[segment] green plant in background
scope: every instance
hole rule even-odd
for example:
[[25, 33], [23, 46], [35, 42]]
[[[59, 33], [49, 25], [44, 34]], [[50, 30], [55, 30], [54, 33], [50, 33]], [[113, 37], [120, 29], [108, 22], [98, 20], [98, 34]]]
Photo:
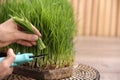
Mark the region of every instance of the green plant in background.
[[[53, 69], [58, 68], [65, 67], [73, 65], [74, 57], [73, 43], [73, 39], [75, 31], [75, 24], [74, 20], [72, 7], [70, 3], [66, 0], [19, 0], [7, 0], [6, 3], [2, 4], [0, 4], [0, 23], [4, 22], [5, 21], [10, 18], [10, 15], [12, 15], [14, 20], [17, 22], [15, 19], [16, 15], [19, 18], [24, 19], [32, 23], [29, 24], [32, 24], [40, 31], [42, 35], [42, 39], [46, 46], [46, 48], [41, 50], [37, 47], [40, 46], [41, 46], [45, 47], [42, 42], [41, 42], [37, 44], [38, 46], [28, 47], [22, 46], [17, 44], [13, 44], [3, 49], [7, 49], [8, 47], [12, 47], [15, 51], [17, 53], [19, 51], [23, 53], [24, 52], [30, 52], [34, 53], [34, 55], [42, 54], [46, 54], [47, 53], [49, 55], [41, 59], [37, 59], [29, 64], [33, 67], [38, 67], [41, 69]], [[31, 31], [31, 29], [28, 24], [26, 32], [29, 28]], [[22, 28], [25, 28], [22, 21]], [[26, 25], [25, 22], [24, 24]], [[32, 33], [34, 33], [33, 31]], [[43, 44], [40, 44], [41, 43]]]

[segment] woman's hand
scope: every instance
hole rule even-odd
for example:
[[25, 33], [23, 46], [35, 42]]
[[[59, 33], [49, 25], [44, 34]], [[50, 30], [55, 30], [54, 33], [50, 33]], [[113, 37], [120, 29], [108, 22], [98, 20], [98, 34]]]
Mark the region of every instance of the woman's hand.
[[4, 47], [12, 43], [16, 43], [26, 46], [31, 46], [36, 45], [36, 41], [39, 39], [37, 38], [41, 36], [41, 35], [39, 31], [33, 26], [32, 26], [36, 34], [28, 34], [23, 31], [22, 30], [13, 20], [14, 19], [10, 19], [5, 22], [1, 24], [0, 25], [0, 47]]
[[13, 69], [14, 68], [10, 67], [14, 61], [15, 59], [15, 55], [12, 49], [9, 49], [7, 52], [7, 57], [1, 62], [0, 63], [0, 80], [1, 80], [5, 77], [11, 74], [13, 70]]
[[[14, 19], [10, 19], [5, 22], [1, 24], [0, 25], [0, 47], [4, 47], [8, 45], [13, 43], [17, 43], [25, 46], [31, 46], [36, 45], [36, 42], [41, 35], [39, 31], [33, 26], [32, 26], [34, 31], [35, 31], [36, 34], [28, 34], [23, 31], [22, 30], [13, 20]], [[0, 62], [0, 79], [2, 79], [6, 76], [12, 73], [13, 69], [14, 68], [9, 67], [11, 66], [15, 59], [15, 55], [12, 49], [9, 49], [7, 53], [7, 57], [3, 60], [5, 61]]]

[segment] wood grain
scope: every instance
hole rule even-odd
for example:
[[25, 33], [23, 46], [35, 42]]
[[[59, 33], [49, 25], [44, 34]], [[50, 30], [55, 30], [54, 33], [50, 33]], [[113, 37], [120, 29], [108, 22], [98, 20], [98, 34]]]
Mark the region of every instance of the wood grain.
[[72, 0], [73, 5], [74, 9], [75, 16], [78, 28], [79, 35], [90, 36], [104, 36], [109, 37], [107, 36], [114, 37], [119, 37], [120, 35], [120, 1], [118, 0]]

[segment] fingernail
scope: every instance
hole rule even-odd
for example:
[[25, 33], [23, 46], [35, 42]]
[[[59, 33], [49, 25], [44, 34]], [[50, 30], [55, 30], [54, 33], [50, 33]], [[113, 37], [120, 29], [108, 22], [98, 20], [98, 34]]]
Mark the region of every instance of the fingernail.
[[14, 60], [16, 55], [15, 56], [14, 52], [12, 48], [9, 48], [7, 53], [10, 57], [11, 55]]
[[41, 33], [40, 32], [39, 37], [42, 37]]
[[38, 36], [37, 35], [33, 35], [32, 38], [33, 42], [34, 41], [38, 40]]
[[11, 53], [13, 53], [13, 49], [11, 48], [10, 47], [8, 51]]

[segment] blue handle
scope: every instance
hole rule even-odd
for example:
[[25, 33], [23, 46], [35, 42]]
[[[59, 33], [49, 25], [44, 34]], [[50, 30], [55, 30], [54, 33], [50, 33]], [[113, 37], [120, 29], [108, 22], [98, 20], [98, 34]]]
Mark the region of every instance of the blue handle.
[[[11, 65], [13, 66], [17, 66], [21, 64], [23, 64], [29, 62], [33, 60], [34, 59], [29, 57], [34, 55], [32, 54], [34, 53], [28, 53], [20, 54], [20, 52], [18, 52], [18, 55], [17, 53], [16, 58], [13, 64]], [[0, 62], [4, 60], [5, 57], [1, 57], [0, 60]]]

